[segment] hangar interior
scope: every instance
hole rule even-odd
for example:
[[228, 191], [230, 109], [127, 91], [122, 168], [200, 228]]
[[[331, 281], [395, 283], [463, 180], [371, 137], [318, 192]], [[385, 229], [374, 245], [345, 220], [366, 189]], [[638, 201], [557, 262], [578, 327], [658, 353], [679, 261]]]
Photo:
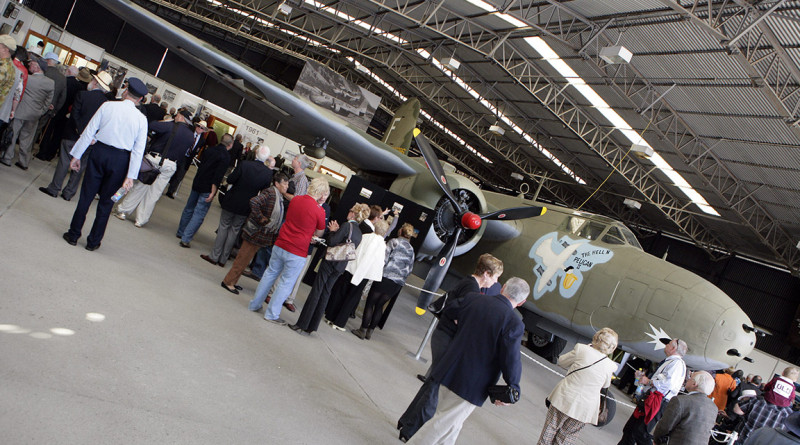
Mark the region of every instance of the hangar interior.
[[[516, 193], [524, 181], [533, 191], [542, 185], [537, 199], [610, 216], [623, 222], [635, 231], [646, 251], [702, 275], [728, 293], [758, 325], [774, 334], [758, 340], [757, 348], [787, 360], [798, 360], [800, 338], [796, 324], [800, 243], [798, 174], [800, 133], [799, 12], [794, 2], [585, 1], [497, 2], [462, 0], [431, 2], [363, 2], [138, 0], [134, 1], [287, 86], [293, 86], [305, 61], [314, 59], [380, 96], [382, 106], [395, 111], [407, 96], [421, 99], [423, 114], [421, 126], [442, 157], [486, 188]], [[29, 6], [56, 24], [68, 22], [67, 30], [144, 69], [156, 71], [164, 48], [92, 1], [50, 2], [33, 0]], [[164, 60], [160, 77], [273, 129], [277, 122], [197, 70], [172, 52]], [[390, 118], [387, 112], [378, 112], [369, 129], [381, 135]], [[652, 147], [659, 159], [634, 156], [633, 145]], [[616, 58], [620, 47], [632, 54], [629, 62]]]
[[[792, 1], [650, 0], [493, 1], [489, 0], [393, 1], [133, 0], [137, 4], [206, 41], [284, 85], [293, 87], [306, 60], [322, 63], [353, 82], [381, 96], [381, 108], [370, 125], [370, 132], [380, 136], [405, 98], [418, 97], [424, 111], [420, 126], [441, 157], [486, 189], [516, 194], [525, 182], [541, 201], [606, 215], [623, 222], [636, 233], [645, 251], [699, 274], [726, 292], [768, 336], [759, 337], [756, 348], [793, 364], [800, 360], [800, 279], [800, 149], [800, 3]], [[68, 31], [152, 73], [161, 63], [164, 48], [91, 0], [65, 1], [25, 0], [21, 3]], [[172, 52], [166, 55], [159, 76], [268, 128], [277, 128], [279, 120], [240, 98]]]

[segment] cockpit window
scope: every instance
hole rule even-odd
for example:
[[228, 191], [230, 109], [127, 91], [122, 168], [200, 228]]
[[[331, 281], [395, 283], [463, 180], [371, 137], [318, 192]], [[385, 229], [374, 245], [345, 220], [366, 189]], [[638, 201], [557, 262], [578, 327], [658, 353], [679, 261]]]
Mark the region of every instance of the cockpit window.
[[587, 220], [583, 218], [575, 217], [574, 216], [567, 219], [566, 226], [565, 230], [569, 233], [574, 234], [578, 234], [580, 229], [584, 224]]
[[602, 241], [609, 244], [616, 244], [620, 245], [625, 244], [625, 240], [617, 227], [611, 226], [602, 238]]
[[629, 244], [640, 249], [642, 249], [642, 247], [635, 236], [631, 231], [631, 230], [624, 226], [623, 225], [620, 229], [625, 238]]
[[594, 240], [598, 239], [607, 226], [604, 224], [592, 221], [590, 221], [582, 227], [578, 235], [590, 240]]

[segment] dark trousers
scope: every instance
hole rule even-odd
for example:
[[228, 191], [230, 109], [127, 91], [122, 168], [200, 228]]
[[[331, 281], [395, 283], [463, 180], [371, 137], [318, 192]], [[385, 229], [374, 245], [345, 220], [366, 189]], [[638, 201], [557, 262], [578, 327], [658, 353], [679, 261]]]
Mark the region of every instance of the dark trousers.
[[361, 293], [369, 280], [363, 280], [357, 285], [353, 285], [351, 281], [353, 277], [349, 272], [345, 271], [342, 276], [338, 279], [334, 287], [325, 312], [327, 319], [339, 327], [344, 328], [348, 320], [358, 305]]
[[320, 266], [311, 289], [296, 324], [300, 328], [308, 332], [313, 332], [317, 330], [327, 306], [331, 291], [334, 285], [341, 274], [336, 268], [336, 263], [327, 261], [323, 261]]
[[652, 445], [653, 441], [652, 433], [657, 423], [663, 415], [664, 410], [668, 402], [667, 400], [662, 400], [659, 410], [650, 422], [645, 424], [643, 418], [635, 418], [632, 413], [623, 429], [623, 436], [617, 445]]
[[362, 329], [374, 329], [378, 326], [383, 315], [382, 309], [385, 304], [401, 291], [402, 285], [396, 283], [387, 278], [383, 278], [381, 282], [377, 283], [373, 283], [365, 303], [361, 326]]
[[177, 191], [189, 167], [191, 166], [192, 158], [184, 156], [176, 161], [176, 171], [170, 179], [168, 188], [167, 193], [173, 196]]
[[432, 418], [436, 411], [438, 400], [439, 384], [429, 380], [423, 384], [406, 410], [402, 415], [398, 421], [398, 427], [401, 436], [407, 439], [411, 438], [422, 426], [426, 422]]
[[103, 238], [111, 210], [114, 204], [110, 199], [121, 186], [126, 178], [130, 156], [130, 152], [109, 146], [98, 141], [94, 145], [87, 164], [79, 196], [79, 200], [70, 225], [69, 236], [76, 240], [80, 237], [87, 213], [94, 199], [95, 195], [99, 195], [95, 219], [87, 240], [87, 246], [94, 246], [99, 245]]
[[436, 328], [431, 337], [431, 364], [424, 377], [429, 378], [434, 367], [441, 359], [447, 350], [453, 338], [450, 334], [439, 327]]

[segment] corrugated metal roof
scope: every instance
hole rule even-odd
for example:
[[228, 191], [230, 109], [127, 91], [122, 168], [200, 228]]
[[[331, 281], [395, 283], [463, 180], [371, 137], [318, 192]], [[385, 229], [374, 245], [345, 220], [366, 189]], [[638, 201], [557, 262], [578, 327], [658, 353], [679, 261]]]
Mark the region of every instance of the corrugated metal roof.
[[664, 8], [663, 3], [657, 0], [605, 0], [601, 1], [593, 0], [575, 0], [563, 4], [563, 6], [585, 17], [605, 16], [644, 10], [655, 10]]

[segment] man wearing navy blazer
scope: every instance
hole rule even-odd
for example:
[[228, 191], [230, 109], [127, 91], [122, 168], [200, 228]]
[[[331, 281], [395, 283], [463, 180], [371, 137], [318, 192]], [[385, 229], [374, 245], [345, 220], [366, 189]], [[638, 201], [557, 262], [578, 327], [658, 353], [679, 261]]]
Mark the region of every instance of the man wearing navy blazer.
[[[412, 438], [411, 443], [429, 444], [433, 443], [454, 444], [464, 422], [475, 408], [482, 405], [488, 396], [489, 387], [496, 384], [501, 374], [506, 385], [518, 390], [521, 373], [520, 346], [525, 327], [514, 309], [523, 304], [530, 293], [529, 285], [520, 278], [514, 277], [509, 279], [503, 287], [500, 295], [491, 296], [475, 294], [466, 299], [461, 308], [445, 309], [457, 312], [452, 315], [458, 326], [455, 336], [443, 357], [433, 368], [430, 380], [439, 385], [438, 392], [438, 404], [434, 416]], [[495, 405], [501, 406], [506, 404], [496, 400]]]

